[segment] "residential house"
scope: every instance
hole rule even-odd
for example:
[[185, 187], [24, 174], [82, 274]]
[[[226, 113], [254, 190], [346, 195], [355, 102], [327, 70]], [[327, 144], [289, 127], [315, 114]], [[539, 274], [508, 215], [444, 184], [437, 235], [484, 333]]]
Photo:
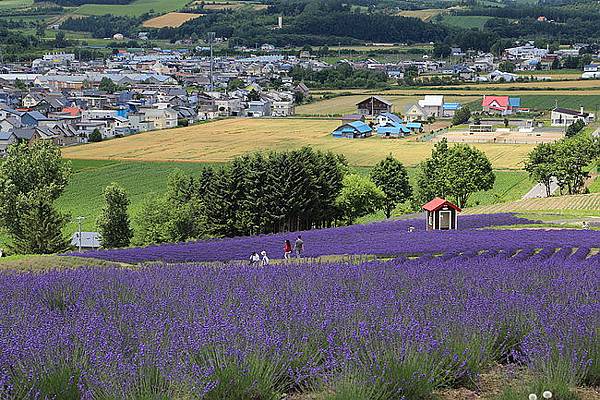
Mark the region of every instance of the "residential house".
[[275, 117], [287, 117], [295, 115], [295, 106], [293, 101], [273, 101], [272, 106], [272, 110], [271, 115]]
[[570, 125], [580, 120], [587, 124], [594, 121], [595, 118], [594, 114], [585, 112], [582, 106], [579, 111], [563, 108], [557, 108], [552, 109], [551, 116], [551, 126], [560, 126], [565, 127]]
[[419, 121], [423, 121], [427, 120], [428, 116], [427, 112], [418, 104], [413, 104], [415, 105], [410, 106], [407, 111], [406, 114], [406, 119], [410, 122]]
[[174, 128], [178, 126], [178, 112], [170, 108], [141, 108], [138, 113], [131, 113], [129, 118], [132, 130], [141, 132], [150, 130]]
[[550, 51], [547, 49], [536, 48], [532, 43], [527, 43], [526, 45], [520, 46], [505, 49], [505, 54], [506, 58], [511, 60], [524, 59], [529, 59], [538, 57], [542, 57], [546, 56]]
[[21, 121], [23, 125], [32, 126], [44, 125], [47, 122], [53, 120], [38, 111], [28, 111], [21, 115]]
[[489, 81], [500, 82], [512, 82], [516, 81], [519, 77], [518, 75], [512, 73], [504, 72], [497, 70], [495, 70], [488, 75], [488, 79]]
[[387, 100], [382, 98], [378, 96], [372, 96], [358, 103], [357, 104], [357, 110], [359, 114], [370, 116], [376, 116], [383, 113], [391, 113], [392, 111], [393, 104]]
[[418, 104], [425, 113], [427, 117], [431, 117], [438, 118], [443, 115], [444, 95], [426, 95], [423, 100], [419, 100]]
[[365, 122], [365, 116], [361, 114], [346, 114], [341, 117], [342, 124], [346, 124], [351, 122], [358, 121]]
[[272, 103], [268, 100], [258, 100], [254, 101], [248, 101], [248, 107], [246, 113], [248, 117], [262, 117], [271, 116], [271, 109]]
[[489, 96], [485, 95], [482, 101], [482, 108], [484, 112], [491, 114], [509, 115], [519, 111], [520, 105], [520, 98], [511, 98], [508, 96]]
[[335, 138], [349, 138], [349, 139], [370, 137], [373, 133], [373, 129], [367, 124], [361, 121], [356, 121], [341, 125], [332, 132], [332, 136]]
[[385, 138], [398, 138], [403, 137], [410, 134], [411, 130], [402, 123], [393, 122], [382, 126], [378, 126], [376, 131], [378, 136]]
[[7, 150], [9, 146], [17, 142], [19, 140], [18, 139], [14, 132], [2, 131], [0, 131], [0, 156], [3, 157], [6, 155]]
[[394, 114], [390, 113], [383, 113], [378, 116], [377, 117], [376, 121], [378, 126], [384, 126], [394, 124], [402, 124], [403, 122], [402, 118]]

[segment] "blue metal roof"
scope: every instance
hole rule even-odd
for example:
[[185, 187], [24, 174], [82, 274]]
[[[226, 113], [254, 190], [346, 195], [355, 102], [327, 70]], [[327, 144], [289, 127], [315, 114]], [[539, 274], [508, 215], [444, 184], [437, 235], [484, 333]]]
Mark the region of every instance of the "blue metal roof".
[[382, 135], [390, 134], [394, 134], [398, 135], [401, 133], [410, 133], [410, 131], [406, 126], [402, 125], [395, 125], [391, 126], [386, 126], [378, 127], [377, 130], [377, 134]]
[[519, 98], [509, 98], [509, 105], [513, 107], [520, 107], [521, 105], [521, 99]]
[[443, 109], [446, 110], [457, 110], [461, 108], [461, 104], [459, 103], [444, 103], [443, 105]]
[[420, 129], [422, 126], [422, 124], [417, 122], [410, 122], [406, 124], [407, 128], [414, 129]]
[[383, 116], [396, 123], [400, 124], [402, 123], [402, 119], [398, 116], [392, 113], [385, 112], [380, 115]]
[[361, 133], [367, 133], [372, 132], [372, 128], [367, 124], [361, 121], [354, 121], [347, 124], [347, 125], [351, 126]]

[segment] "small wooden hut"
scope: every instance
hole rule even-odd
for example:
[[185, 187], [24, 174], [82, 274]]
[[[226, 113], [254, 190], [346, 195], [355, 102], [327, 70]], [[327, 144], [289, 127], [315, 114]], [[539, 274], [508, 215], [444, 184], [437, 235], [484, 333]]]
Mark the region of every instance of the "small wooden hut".
[[422, 207], [426, 212], [426, 230], [456, 230], [458, 226], [457, 221], [457, 216], [462, 210], [457, 206], [449, 201], [438, 197], [429, 202]]

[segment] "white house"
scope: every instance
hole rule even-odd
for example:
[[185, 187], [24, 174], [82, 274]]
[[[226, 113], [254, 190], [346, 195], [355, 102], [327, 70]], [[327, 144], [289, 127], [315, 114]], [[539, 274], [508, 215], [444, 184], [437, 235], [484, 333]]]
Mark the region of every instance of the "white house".
[[295, 106], [293, 101], [274, 101], [272, 104], [272, 108], [271, 115], [275, 117], [284, 117], [293, 116], [295, 113]]
[[528, 43], [524, 45], [506, 49], [505, 52], [506, 57], [513, 60], [522, 59], [528, 59], [540, 57], [545, 57], [549, 53], [549, 49], [543, 49], [535, 47], [532, 43]]
[[581, 120], [587, 124], [594, 121], [595, 117], [594, 114], [585, 112], [582, 106], [579, 111], [569, 109], [561, 108], [556, 108], [552, 110], [551, 117], [551, 122], [552, 126], [568, 126], [579, 120]]
[[443, 111], [444, 97], [443, 95], [426, 95], [423, 100], [419, 100], [418, 104], [425, 112], [427, 117], [433, 117], [438, 118], [443, 115]]

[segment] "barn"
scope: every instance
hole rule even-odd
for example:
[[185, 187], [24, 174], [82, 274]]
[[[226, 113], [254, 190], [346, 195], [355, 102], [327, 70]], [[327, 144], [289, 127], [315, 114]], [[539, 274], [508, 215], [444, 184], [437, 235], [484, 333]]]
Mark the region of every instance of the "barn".
[[369, 137], [373, 134], [373, 129], [367, 124], [361, 121], [355, 121], [341, 125], [337, 128], [331, 133], [334, 138], [364, 138]]
[[376, 116], [385, 113], [391, 113], [393, 104], [390, 102], [378, 96], [372, 96], [356, 104], [358, 114], [370, 116]]
[[444, 199], [437, 197], [421, 207], [426, 211], [426, 228], [428, 231], [433, 230], [456, 230], [458, 226], [457, 219], [458, 214], [462, 211], [459, 207]]

